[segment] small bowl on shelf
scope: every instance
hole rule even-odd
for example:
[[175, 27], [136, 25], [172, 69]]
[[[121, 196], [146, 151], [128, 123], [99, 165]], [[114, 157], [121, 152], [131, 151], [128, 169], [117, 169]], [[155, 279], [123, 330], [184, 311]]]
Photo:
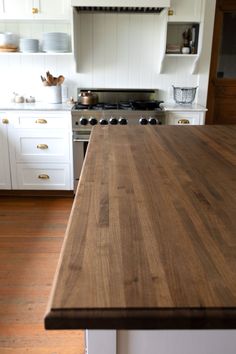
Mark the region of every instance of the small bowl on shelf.
[[0, 51], [11, 52], [11, 51], [13, 52], [18, 50], [18, 36], [10, 32], [6, 32], [4, 33], [0, 33]]
[[20, 41], [20, 50], [21, 52], [30, 53], [35, 53], [39, 51], [39, 41], [38, 39], [26, 38], [21, 38]]

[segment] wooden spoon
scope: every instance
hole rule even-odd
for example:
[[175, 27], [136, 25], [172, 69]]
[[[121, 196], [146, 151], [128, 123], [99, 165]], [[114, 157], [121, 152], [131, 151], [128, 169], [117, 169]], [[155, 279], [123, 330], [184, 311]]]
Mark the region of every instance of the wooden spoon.
[[54, 78], [50, 73], [48, 70], [46, 73], [47, 81], [51, 87], [51, 85], [54, 85]]
[[65, 79], [63, 75], [60, 75], [57, 80], [57, 85], [62, 85]]

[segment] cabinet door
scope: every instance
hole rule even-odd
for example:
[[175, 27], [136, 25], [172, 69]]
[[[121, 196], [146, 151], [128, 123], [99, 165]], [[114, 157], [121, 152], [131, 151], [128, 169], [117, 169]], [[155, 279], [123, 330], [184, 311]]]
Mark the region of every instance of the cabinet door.
[[4, 5], [3, 0], [0, 0], [0, 19], [3, 15], [4, 9]]
[[2, 115], [0, 115], [0, 189], [11, 189], [10, 167], [8, 149], [7, 128], [7, 124], [4, 124], [4, 119]]
[[172, 22], [187, 21], [192, 21], [199, 22], [201, 18], [202, 0], [171, 0], [171, 8], [173, 11], [173, 15], [168, 17], [168, 21]]
[[41, 162], [53, 162], [51, 163], [65, 162], [70, 163], [70, 143], [69, 139], [70, 137], [68, 133], [61, 130], [41, 130], [37, 131], [29, 129], [21, 130], [19, 129], [14, 131], [14, 154], [11, 158], [16, 162], [32, 163]]
[[71, 176], [69, 164], [55, 164], [41, 163], [37, 164], [17, 163], [15, 167], [16, 172], [13, 176], [13, 189], [41, 190], [72, 190]]
[[2, 0], [3, 2], [3, 17], [5, 18], [14, 19], [27, 18], [31, 16], [32, 16], [32, 0]]
[[[0, 0], [0, 17], [8, 19], [69, 19], [71, 7], [70, 6], [70, 1], [62, 0], [17, 0]], [[2, 3], [2, 14], [1, 11], [1, 1]]]
[[169, 112], [167, 116], [167, 124], [170, 125], [200, 125], [204, 124], [204, 118], [203, 120], [204, 114], [204, 112]]
[[62, 0], [56, 0], [58, 1], [53, 0], [47, 1], [49, 0], [42, 0], [40, 1], [39, 10], [39, 17], [45, 18], [60, 19], [69, 19], [70, 17], [70, 12], [72, 12], [70, 4], [70, 1]]

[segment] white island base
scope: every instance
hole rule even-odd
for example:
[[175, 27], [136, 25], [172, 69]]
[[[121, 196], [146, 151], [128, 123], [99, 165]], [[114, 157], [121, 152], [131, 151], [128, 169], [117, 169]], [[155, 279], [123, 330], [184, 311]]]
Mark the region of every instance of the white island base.
[[86, 354], [236, 354], [236, 330], [116, 330], [86, 330]]

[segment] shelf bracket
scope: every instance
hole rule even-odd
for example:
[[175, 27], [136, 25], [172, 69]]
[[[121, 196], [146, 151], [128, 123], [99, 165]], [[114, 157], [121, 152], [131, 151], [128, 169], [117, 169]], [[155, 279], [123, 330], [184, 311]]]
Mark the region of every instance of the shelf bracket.
[[192, 67], [191, 74], [196, 74], [198, 70], [198, 66], [200, 57], [199, 55], [194, 61]]

